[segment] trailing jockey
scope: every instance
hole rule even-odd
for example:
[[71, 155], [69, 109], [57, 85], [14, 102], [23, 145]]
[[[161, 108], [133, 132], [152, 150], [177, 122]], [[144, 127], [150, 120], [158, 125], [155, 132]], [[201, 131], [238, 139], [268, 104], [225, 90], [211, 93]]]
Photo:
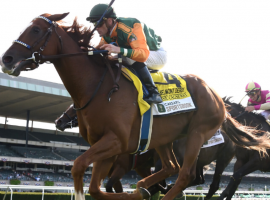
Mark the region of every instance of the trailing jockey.
[[268, 124], [270, 125], [270, 92], [267, 90], [261, 90], [261, 86], [257, 83], [255, 82], [251, 82], [249, 83], [248, 83], [245, 89], [245, 90], [250, 98], [249, 97], [247, 108], [246, 106], [245, 111], [252, 112], [250, 111], [257, 110], [263, 110], [265, 111], [261, 112], [261, 115], [264, 116]]
[[[162, 99], [153, 81], [148, 69], [159, 70], [164, 66], [167, 60], [167, 53], [161, 46], [162, 38], [156, 35], [153, 29], [150, 28], [135, 18], [127, 18], [117, 17], [114, 10], [111, 6], [110, 8], [103, 18], [101, 22], [96, 29], [100, 36], [101, 40], [97, 48], [108, 50], [108, 54], [114, 53], [123, 55], [123, 60], [130, 65], [137, 73], [140, 79], [145, 86], [149, 93], [149, 95], [143, 99], [149, 103], [161, 103]], [[85, 19], [96, 25], [108, 6], [107, 4], [99, 4], [94, 6], [90, 12], [90, 16]], [[116, 42], [118, 46], [110, 44], [112, 42]]]

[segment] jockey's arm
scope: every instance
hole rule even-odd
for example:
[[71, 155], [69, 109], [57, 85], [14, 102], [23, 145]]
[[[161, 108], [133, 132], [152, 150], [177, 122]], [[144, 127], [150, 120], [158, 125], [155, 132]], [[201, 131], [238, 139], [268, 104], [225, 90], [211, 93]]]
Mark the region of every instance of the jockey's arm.
[[267, 93], [265, 97], [265, 100], [266, 102], [262, 104], [256, 105], [254, 106], [255, 110], [270, 110], [270, 93]]
[[120, 51], [123, 56], [129, 57], [129, 58], [138, 62], [144, 62], [148, 59], [150, 52], [147, 43], [145, 35], [143, 29], [142, 25], [139, 23], [135, 23], [133, 29], [132, 33], [129, 35], [128, 42], [131, 47], [131, 49], [123, 48], [121, 46]]
[[254, 106], [255, 110], [270, 110], [270, 102], [266, 102], [266, 103], [258, 105], [256, 105]]

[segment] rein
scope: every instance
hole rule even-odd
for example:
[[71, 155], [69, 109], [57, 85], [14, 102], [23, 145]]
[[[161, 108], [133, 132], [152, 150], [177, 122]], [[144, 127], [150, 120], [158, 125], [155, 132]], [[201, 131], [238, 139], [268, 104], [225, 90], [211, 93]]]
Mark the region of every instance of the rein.
[[103, 74], [101, 79], [98, 84], [98, 85], [95, 90], [88, 102], [82, 107], [78, 108], [75, 107], [75, 103], [73, 103], [73, 109], [77, 111], [80, 110], [81, 110], [87, 107], [93, 99], [98, 91], [103, 81], [108, 70], [108, 68], [106, 68], [105, 72]]
[[246, 113], [248, 111], [244, 111], [242, 112], [238, 115], [235, 117], [234, 118], [236, 119]]
[[71, 129], [72, 128], [76, 126], [77, 126], [78, 122], [77, 117], [76, 115], [73, 119], [65, 112], [63, 112], [63, 115], [67, 117], [70, 121], [65, 124], [70, 125]]
[[78, 125], [77, 114], [73, 119], [65, 112], [63, 112], [63, 115], [67, 117], [70, 121], [66, 123], [71, 126], [69, 127], [72, 128]]
[[[59, 25], [55, 22], [54, 22], [43, 16], [39, 16], [34, 19], [34, 20], [38, 18], [42, 19], [49, 23], [50, 25], [46, 33], [31, 46], [19, 40], [14, 40], [14, 43], [17, 43], [22, 45], [31, 51], [32, 55], [33, 56], [24, 60], [32, 60], [36, 64], [37, 68], [42, 60], [49, 61], [53, 59], [57, 59], [60, 58], [87, 54], [88, 55], [94, 55], [99, 54], [103, 56], [103, 53], [108, 53], [108, 51], [106, 50], [98, 50], [94, 49], [94, 51], [80, 52], [68, 54], [48, 55], [41, 55], [41, 52], [44, 50], [48, 43], [52, 34], [53, 29], [54, 29], [59, 39], [61, 46], [61, 53], [62, 51], [63, 44], [61, 36], [58, 33], [56, 29]], [[119, 86], [118, 82], [120, 78], [121, 74], [122, 62], [122, 58], [120, 54], [118, 54], [118, 57], [119, 65], [116, 77], [115, 76], [113, 72], [112, 68], [108, 60], [103, 57], [106, 65], [106, 69], [103, 75], [102, 76], [100, 81], [89, 101], [83, 106], [79, 108], [75, 108], [75, 104], [73, 104], [73, 109], [77, 111], [86, 108], [95, 96], [99, 89], [103, 81], [108, 70], [109, 70], [114, 83], [113, 86], [108, 95], [108, 100], [110, 103], [112, 93], [118, 91], [120, 87]], [[33, 52], [34, 47], [41, 42], [45, 37], [46, 39], [44, 43], [37, 52]]]

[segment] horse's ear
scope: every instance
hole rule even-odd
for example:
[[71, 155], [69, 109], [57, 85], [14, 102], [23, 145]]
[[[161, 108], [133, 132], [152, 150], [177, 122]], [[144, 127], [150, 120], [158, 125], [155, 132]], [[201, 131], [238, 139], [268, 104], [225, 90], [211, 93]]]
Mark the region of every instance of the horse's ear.
[[47, 18], [50, 19], [52, 21], [56, 21], [54, 22], [59, 21], [65, 18], [69, 13], [68, 11], [68, 13], [58, 14], [52, 15], [49, 17]]

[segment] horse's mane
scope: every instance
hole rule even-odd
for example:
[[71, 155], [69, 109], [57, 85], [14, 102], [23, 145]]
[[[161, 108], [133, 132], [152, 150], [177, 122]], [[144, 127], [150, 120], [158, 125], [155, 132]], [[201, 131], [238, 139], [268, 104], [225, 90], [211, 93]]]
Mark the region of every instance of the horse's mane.
[[[64, 25], [61, 26], [66, 33], [81, 47], [84, 47], [82, 48], [85, 52], [88, 48], [90, 44], [91, 46], [90, 42], [93, 36], [94, 35], [90, 35], [91, 31], [92, 31], [90, 27], [87, 27], [78, 23], [77, 18], [76, 16], [75, 18], [72, 25], [68, 26], [64, 26]], [[104, 63], [102, 56], [98, 55], [89, 57], [90, 60], [90, 57], [92, 61], [99, 65], [105, 66]], [[116, 61], [109, 60], [109, 63], [113, 66], [115, 66]]]
[[93, 36], [94, 35], [90, 35], [91, 31], [91, 28], [89, 27], [87, 27], [78, 23], [77, 18], [76, 16], [75, 18], [72, 25], [68, 26], [64, 26], [64, 25], [61, 26], [68, 35], [76, 42], [77, 42], [80, 47], [83, 47], [87, 49], [87, 46], [90, 45], [90, 42]]
[[[235, 103], [231, 100], [232, 96], [226, 97], [228, 96], [226, 96], [222, 98], [224, 103], [228, 105], [229, 106], [235, 106], [233, 107], [242, 112], [246, 111], [245, 110], [245, 107], [244, 107], [240, 104], [239, 103]], [[249, 114], [252, 116], [264, 121], [265, 121], [265, 118], [259, 113], [250, 112]]]

